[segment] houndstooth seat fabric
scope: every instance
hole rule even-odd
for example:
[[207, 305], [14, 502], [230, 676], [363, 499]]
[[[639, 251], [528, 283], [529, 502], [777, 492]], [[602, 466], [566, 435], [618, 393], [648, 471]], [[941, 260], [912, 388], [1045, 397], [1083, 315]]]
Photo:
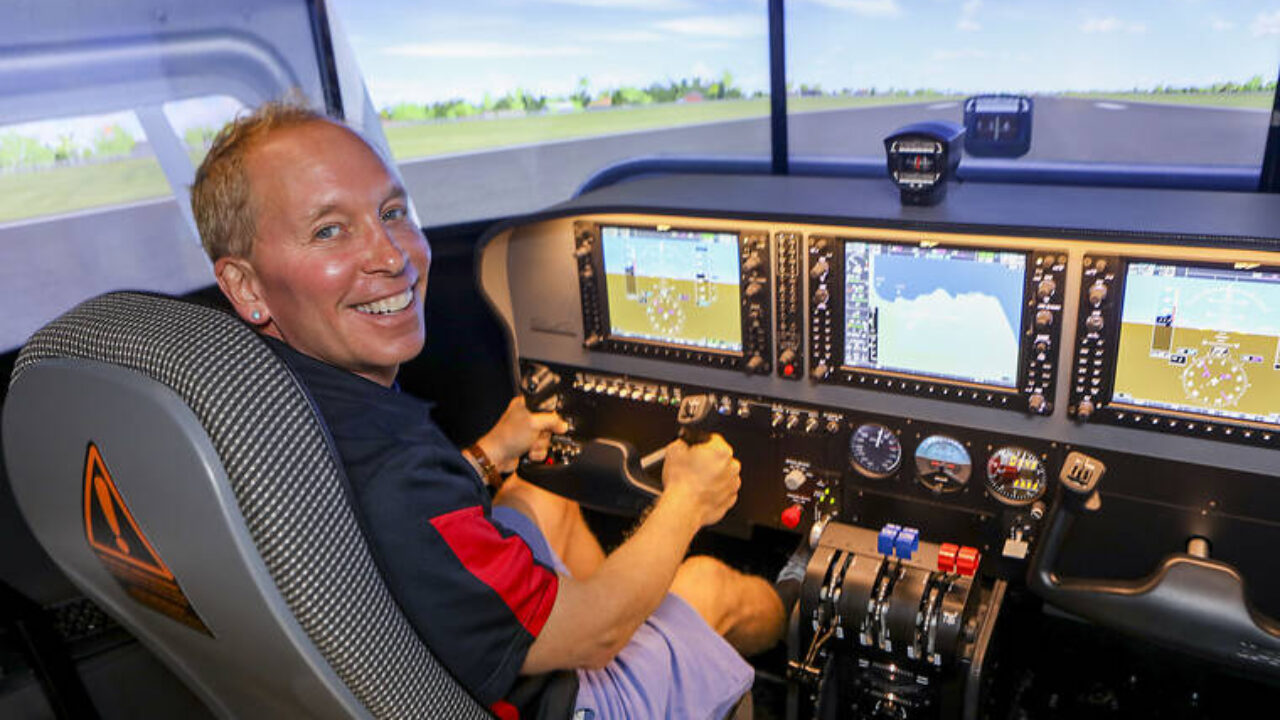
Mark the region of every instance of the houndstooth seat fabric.
[[168, 386], [187, 403], [206, 430], [224, 466], [245, 523], [278, 590], [316, 649], [371, 715], [378, 718], [478, 718], [491, 717], [451, 677], [418, 638], [387, 590], [363, 538], [345, 491], [345, 476], [322, 423], [298, 380], [249, 327], [222, 311], [175, 299], [121, 291], [89, 300], [36, 333], [20, 353], [11, 382], [39, 363], [56, 358], [88, 359], [126, 367]]

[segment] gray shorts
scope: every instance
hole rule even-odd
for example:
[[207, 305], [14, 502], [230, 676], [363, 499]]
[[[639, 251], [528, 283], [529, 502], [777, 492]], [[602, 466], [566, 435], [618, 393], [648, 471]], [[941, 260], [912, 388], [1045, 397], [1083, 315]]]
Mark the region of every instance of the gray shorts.
[[[597, 670], [578, 670], [579, 688], [576, 718], [583, 720], [612, 720], [616, 718], [702, 720], [720, 720], [751, 687], [754, 675], [752, 667], [683, 600], [674, 594], [668, 594], [658, 608], [635, 633], [629, 643], [607, 667]], [[536, 559], [568, 576], [568, 569], [550, 548], [542, 534], [530, 519], [512, 508], [494, 507], [493, 516], [502, 525], [520, 535], [530, 547]]]

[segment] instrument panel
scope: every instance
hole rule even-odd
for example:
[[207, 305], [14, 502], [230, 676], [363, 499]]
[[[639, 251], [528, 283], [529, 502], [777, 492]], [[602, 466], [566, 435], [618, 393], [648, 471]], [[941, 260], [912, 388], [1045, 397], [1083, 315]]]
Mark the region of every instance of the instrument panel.
[[[823, 513], [864, 527], [913, 522], [930, 541], [976, 547], [986, 556], [982, 572], [1013, 579], [1023, 572], [1067, 454], [1082, 449], [1116, 468], [1106, 482], [1126, 514], [1117, 526], [1115, 513], [1062, 556], [1064, 567], [1118, 577], [1140, 576], [1193, 533], [1213, 537], [1218, 548], [1245, 548], [1280, 524], [1280, 484], [1276, 480], [1280, 395], [1266, 390], [1265, 373], [1279, 375], [1280, 301], [1270, 304], [1280, 252], [1120, 238], [1114, 234], [987, 232], [971, 227], [944, 231], [913, 229], [909, 223], [804, 223], [698, 215], [568, 212], [508, 227], [493, 235], [480, 256], [480, 281], [494, 308], [511, 329], [518, 363], [545, 363], [567, 380], [563, 407], [579, 434], [626, 438], [642, 453], [659, 448], [675, 436], [674, 406], [684, 394], [709, 393], [718, 401], [719, 426], [743, 462], [744, 491], [720, 530], [745, 536], [756, 526], [799, 531]], [[1280, 583], [1250, 572], [1253, 593], [1280, 608]], [[1105, 536], [1129, 549], [1098, 566], [1095, 557]], [[1152, 362], [1171, 366], [1159, 383], [1143, 390]], [[1260, 302], [1240, 300], [1247, 288]]]

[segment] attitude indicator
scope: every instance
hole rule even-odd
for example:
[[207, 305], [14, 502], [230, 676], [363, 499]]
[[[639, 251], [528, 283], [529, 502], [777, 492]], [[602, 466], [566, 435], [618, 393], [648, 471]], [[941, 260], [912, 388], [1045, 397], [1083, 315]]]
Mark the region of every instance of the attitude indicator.
[[924, 439], [917, 448], [915, 456], [918, 480], [923, 486], [937, 493], [948, 493], [957, 492], [965, 486], [971, 474], [971, 459], [965, 447], [956, 439], [943, 435], [933, 435]]

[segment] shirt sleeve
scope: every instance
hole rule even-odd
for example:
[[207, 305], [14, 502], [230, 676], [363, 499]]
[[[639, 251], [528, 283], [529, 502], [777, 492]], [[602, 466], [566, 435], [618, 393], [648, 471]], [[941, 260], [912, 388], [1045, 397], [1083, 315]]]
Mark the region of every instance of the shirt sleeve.
[[368, 450], [360, 460], [372, 469], [356, 496], [363, 509], [370, 539], [390, 589], [417, 632], [446, 667], [487, 707], [504, 697], [514, 684], [530, 647], [544, 626], [558, 592], [558, 578], [553, 570], [537, 561], [524, 539], [492, 522], [488, 497], [464, 459], [441, 435], [436, 442], [386, 442], [371, 437]]

